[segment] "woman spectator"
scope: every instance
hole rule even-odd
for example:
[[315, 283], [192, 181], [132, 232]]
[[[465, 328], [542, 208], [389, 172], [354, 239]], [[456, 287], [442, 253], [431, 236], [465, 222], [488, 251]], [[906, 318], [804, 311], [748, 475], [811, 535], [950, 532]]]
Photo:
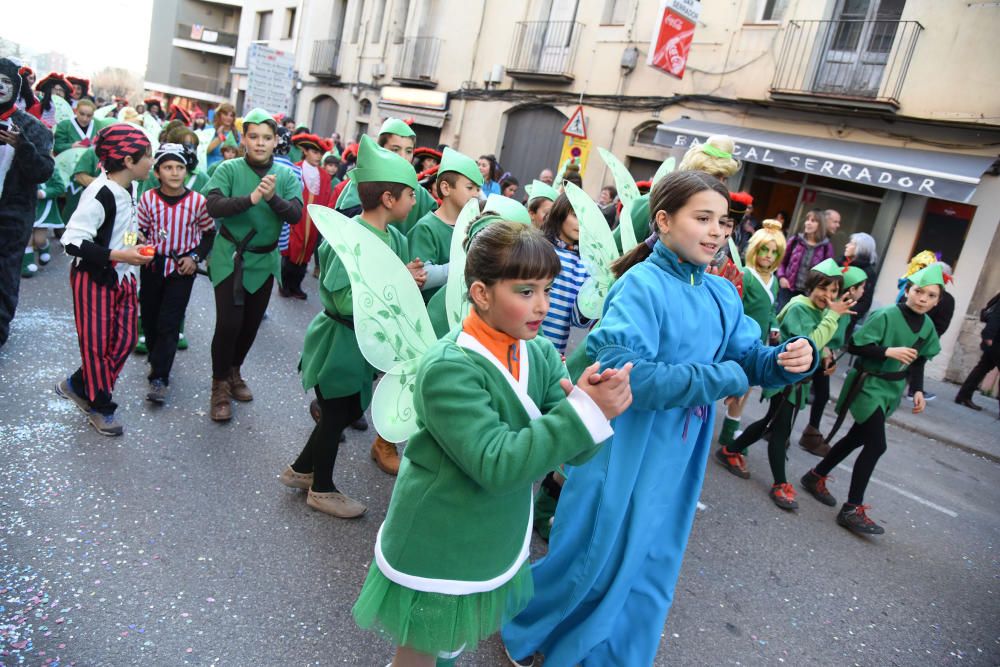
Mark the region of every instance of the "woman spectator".
[[855, 313], [851, 318], [848, 330], [848, 339], [856, 324], [863, 319], [871, 307], [877, 273], [876, 266], [878, 262], [876, 243], [873, 237], [866, 233], [860, 232], [852, 234], [845, 248], [844, 262], [862, 269], [867, 276], [867, 286], [863, 295], [852, 308]]
[[241, 135], [235, 127], [236, 114], [235, 107], [229, 103], [222, 103], [217, 108], [213, 119], [213, 123], [216, 134], [207, 147], [207, 166], [209, 167], [222, 160], [221, 147], [225, 142], [239, 146], [241, 142]]
[[824, 222], [825, 216], [822, 210], [812, 209], [807, 213], [802, 226], [802, 231], [789, 239], [785, 255], [777, 272], [780, 288], [776, 309], [779, 311], [792, 297], [805, 293], [805, 283], [812, 267], [833, 255], [833, 247], [828, 238]]

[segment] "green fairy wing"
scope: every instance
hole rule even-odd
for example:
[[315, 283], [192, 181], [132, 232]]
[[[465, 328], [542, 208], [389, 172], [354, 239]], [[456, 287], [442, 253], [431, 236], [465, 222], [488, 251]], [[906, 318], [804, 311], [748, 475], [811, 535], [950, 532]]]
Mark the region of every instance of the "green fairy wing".
[[464, 243], [470, 223], [479, 215], [479, 208], [478, 201], [474, 199], [467, 203], [460, 213], [455, 224], [451, 242], [449, 258], [449, 272], [445, 290], [445, 307], [449, 327], [452, 328], [463, 321], [469, 310], [465, 280], [465, 266], [466, 254]]
[[62, 181], [67, 184], [72, 182], [72, 177], [77, 163], [81, 156], [88, 149], [80, 147], [66, 149], [54, 158], [56, 174], [58, 173]]
[[728, 244], [730, 252], [730, 255], [738, 271], [742, 274], [744, 266], [740, 256], [739, 250], [734, 240], [730, 237], [728, 240]]
[[70, 104], [63, 98], [56, 96], [52, 96], [51, 101], [54, 106], [55, 112], [55, 121], [52, 127], [53, 134], [58, 123], [63, 121], [72, 119], [74, 116], [73, 110]]
[[111, 104], [100, 108], [95, 111], [94, 115], [94, 119], [99, 120], [103, 120], [109, 118], [114, 118], [113, 114], [116, 104]]
[[614, 278], [610, 268], [619, 255], [612, 233], [598, 206], [582, 189], [571, 183], [566, 183], [565, 192], [578, 218], [580, 235], [579, 242], [580, 254], [590, 275], [578, 294], [578, 306], [582, 315], [591, 319], [598, 319], [602, 316], [603, 305]]
[[674, 157], [668, 157], [658, 168], [653, 177], [651, 182], [653, 186], [664, 177], [674, 171], [676, 162]]
[[162, 130], [162, 126], [158, 119], [150, 114], [146, 113], [143, 116], [143, 127], [147, 135], [153, 143], [153, 149], [154, 153], [158, 149], [159, 143], [159, 136]]
[[407, 268], [385, 243], [369, 230], [332, 209], [318, 205], [309, 205], [309, 212], [312, 219], [341, 261], [351, 282], [355, 332], [360, 350], [369, 364], [387, 373], [377, 387], [373, 401], [373, 419], [377, 431], [387, 440], [398, 442], [405, 439], [416, 430], [416, 416], [413, 407], [415, 372], [421, 358], [436, 340], [420, 291]]
[[215, 135], [215, 128], [208, 127], [201, 130], [194, 131], [199, 141], [197, 149], [198, 163], [200, 169], [207, 170], [208, 166], [207, 161], [207, 147], [211, 142]]
[[616, 184], [616, 188], [622, 203], [619, 225], [621, 229], [621, 240], [623, 252], [627, 252], [639, 243], [635, 236], [635, 231], [631, 221], [631, 213], [632, 205], [641, 195], [634, 179], [626, 167], [614, 154], [603, 148], [598, 148], [598, 152], [611, 171]]

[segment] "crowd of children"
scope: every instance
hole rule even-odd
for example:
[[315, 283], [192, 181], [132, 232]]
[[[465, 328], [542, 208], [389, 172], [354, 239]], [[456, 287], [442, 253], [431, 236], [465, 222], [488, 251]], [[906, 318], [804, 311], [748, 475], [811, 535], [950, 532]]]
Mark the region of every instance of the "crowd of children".
[[[677, 170], [657, 177], [644, 195], [628, 201], [633, 234], [603, 230], [617, 260], [602, 266], [587, 245], [594, 214], [617, 221], [615, 188], [605, 188], [598, 208], [580, 207], [577, 170], [566, 168], [560, 183], [532, 182], [523, 203], [510, 199], [520, 186], [489, 156], [419, 148], [410, 125], [395, 118], [349, 149], [258, 108], [239, 118], [231, 105], [219, 105], [210, 127], [196, 130], [193, 115], [148, 98], [143, 114], [122, 103], [117, 115], [98, 117], [84, 81], [52, 74], [22, 93], [33, 72], [0, 59], [0, 120], [47, 133], [17, 135], [0, 126], [0, 164], [5, 164], [3, 198], [31, 183], [35, 221], [26, 227], [21, 271], [28, 277], [52, 259], [47, 230], [62, 227], [81, 364], [55, 387], [105, 436], [124, 433], [113, 394], [117, 379], [140, 337], [149, 363], [147, 400], [164, 403], [196, 275], [207, 274], [216, 300], [209, 418], [219, 423], [233, 419], [233, 403], [254, 400], [243, 371], [276, 284], [280, 295], [304, 300], [308, 264], [316, 259], [319, 305], [304, 337], [298, 368], [304, 390], [314, 392], [314, 426], [297, 456], [277, 475], [281, 484], [304, 491], [308, 507], [345, 520], [367, 511], [334, 482], [334, 468], [345, 428], [368, 428], [363, 416], [371, 405], [377, 432], [370, 453], [380, 469], [398, 477], [353, 614], [361, 627], [380, 630], [396, 644], [396, 667], [449, 664], [499, 630], [512, 664], [529, 666], [540, 652], [548, 665], [651, 664], [660, 643], [712, 447], [717, 401], [726, 409], [715, 459], [731, 473], [749, 479], [745, 456], [754, 441], [767, 439], [774, 504], [788, 511], [799, 507], [786, 471], [786, 452], [798, 412], [813, 402], [799, 445], [823, 459], [800, 478], [801, 488], [827, 506], [837, 505], [828, 485], [831, 469], [860, 448], [838, 523], [859, 534], [882, 534], [864, 506], [865, 489], [886, 446], [885, 425], [909, 384], [915, 413], [924, 410], [923, 365], [939, 351], [938, 331], [928, 313], [943, 297], [947, 271], [936, 261], [904, 278], [900, 303], [866, 314], [875, 251], [860, 234], [850, 240], [846, 263], [835, 262], [823, 211], [809, 211], [800, 232], [787, 240], [778, 221], [768, 220], [751, 233], [743, 224], [752, 199], [723, 185], [740, 167], [725, 136], [692, 147]], [[826, 438], [820, 430], [833, 372], [844, 353], [855, 359], [836, 404], [836, 424]], [[741, 412], [754, 385], [769, 402], [765, 416], [739, 431]], [[540, 517], [550, 545], [546, 557], [530, 565], [528, 546]], [[599, 316], [580, 305], [605, 275], [612, 276]], [[403, 407], [391, 418], [377, 400], [384, 389]], [[357, 246], [341, 242], [337, 229], [364, 234]], [[568, 350], [571, 329], [586, 329], [584, 342]], [[60, 119], [57, 99], [73, 101], [71, 116]], [[546, 503], [540, 503], [532, 488], [543, 476]], [[841, 439], [832, 440], [849, 415], [854, 421]], [[365, 248], [385, 264], [365, 266]], [[734, 231], [747, 234], [739, 245], [728, 241]], [[374, 299], [368, 281], [384, 285]]]

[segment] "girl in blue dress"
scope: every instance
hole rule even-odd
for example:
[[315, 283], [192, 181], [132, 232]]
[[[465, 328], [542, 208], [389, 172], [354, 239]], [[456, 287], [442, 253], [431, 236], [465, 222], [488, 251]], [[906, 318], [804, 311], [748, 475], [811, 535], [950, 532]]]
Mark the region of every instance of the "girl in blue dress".
[[618, 279], [611, 289], [600, 324], [586, 340], [586, 356], [609, 368], [632, 362], [633, 405], [615, 420], [612, 441], [585, 465], [569, 468], [551, 534], [548, 555], [532, 567], [536, 594], [529, 606], [502, 630], [505, 646], [514, 664], [531, 665], [536, 651], [544, 654], [546, 667], [629, 665], [635, 667], [653, 664], [700, 495], [713, 428], [715, 404], [721, 398], [745, 393], [752, 384], [777, 388], [803, 379], [815, 370], [815, 350], [809, 339], [795, 338], [778, 347], [764, 347], [758, 323], [743, 314], [742, 301], [731, 282], [705, 273], [706, 266], [725, 241], [718, 220], [728, 212], [728, 191], [717, 179], [700, 172], [674, 172], [658, 182], [651, 193], [652, 235], [611, 267]]

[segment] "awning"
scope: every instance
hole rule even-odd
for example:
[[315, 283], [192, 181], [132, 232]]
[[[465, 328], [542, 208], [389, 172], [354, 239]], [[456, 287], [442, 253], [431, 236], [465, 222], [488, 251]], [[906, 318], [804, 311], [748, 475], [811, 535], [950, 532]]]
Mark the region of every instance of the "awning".
[[969, 202], [984, 172], [991, 167], [997, 158], [894, 147], [797, 135], [681, 118], [658, 126], [653, 143], [669, 148], [687, 148], [717, 134], [729, 135], [735, 142], [734, 156], [741, 160], [796, 171], [957, 202]]

